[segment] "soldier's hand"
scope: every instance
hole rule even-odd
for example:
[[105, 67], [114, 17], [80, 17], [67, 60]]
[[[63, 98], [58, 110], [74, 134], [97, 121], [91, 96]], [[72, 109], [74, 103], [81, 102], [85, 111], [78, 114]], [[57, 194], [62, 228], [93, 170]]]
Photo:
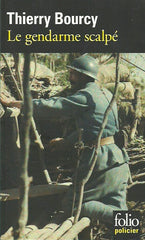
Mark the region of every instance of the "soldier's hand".
[[66, 145], [65, 142], [64, 138], [54, 138], [56, 139], [52, 139], [49, 143], [48, 145], [50, 149], [52, 152], [56, 151], [60, 151], [64, 150]]
[[4, 106], [9, 107], [11, 103], [12, 100], [11, 99], [7, 97], [1, 92], [0, 101]]
[[2, 93], [1, 92], [0, 101], [4, 106], [8, 107], [12, 107], [21, 108], [22, 102], [22, 101], [13, 100], [7, 97]]

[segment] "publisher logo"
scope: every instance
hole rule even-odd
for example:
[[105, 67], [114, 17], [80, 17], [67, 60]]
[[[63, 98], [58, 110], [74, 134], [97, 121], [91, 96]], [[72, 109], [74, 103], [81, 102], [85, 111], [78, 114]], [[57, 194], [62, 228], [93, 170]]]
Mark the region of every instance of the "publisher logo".
[[139, 240], [140, 238], [140, 213], [137, 211], [114, 211], [114, 240]]

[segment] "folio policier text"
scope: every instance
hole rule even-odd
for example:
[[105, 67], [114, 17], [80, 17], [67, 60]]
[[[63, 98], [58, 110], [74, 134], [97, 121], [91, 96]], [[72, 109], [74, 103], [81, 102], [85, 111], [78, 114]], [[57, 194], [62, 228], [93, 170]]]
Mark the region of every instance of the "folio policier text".
[[[21, 14], [20, 14], [17, 12], [7, 12], [8, 17], [8, 21], [10, 25], [14, 24], [19, 25], [35, 25], [39, 24], [40, 25], [44, 25], [46, 29], [47, 28], [49, 27], [51, 20], [51, 15], [46, 16], [46, 15], [37, 15], [31, 16], [33, 15], [27, 15], [26, 11]], [[54, 17], [54, 24], [57, 25], [65, 24], [66, 25], [89, 25], [93, 28], [95, 28], [97, 24], [98, 18], [98, 16], [88, 15], [65, 15], [61, 12], [55, 12]]]

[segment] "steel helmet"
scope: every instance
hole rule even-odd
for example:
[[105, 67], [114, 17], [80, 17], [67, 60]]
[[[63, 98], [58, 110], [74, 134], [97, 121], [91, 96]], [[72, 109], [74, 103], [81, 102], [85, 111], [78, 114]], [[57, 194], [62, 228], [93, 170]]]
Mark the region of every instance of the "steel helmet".
[[94, 58], [90, 56], [85, 54], [86, 55], [83, 55], [73, 60], [72, 64], [67, 66], [68, 67], [72, 69], [82, 73], [91, 77], [94, 79], [98, 78], [97, 77], [98, 69], [97, 63], [95, 59], [96, 58]]

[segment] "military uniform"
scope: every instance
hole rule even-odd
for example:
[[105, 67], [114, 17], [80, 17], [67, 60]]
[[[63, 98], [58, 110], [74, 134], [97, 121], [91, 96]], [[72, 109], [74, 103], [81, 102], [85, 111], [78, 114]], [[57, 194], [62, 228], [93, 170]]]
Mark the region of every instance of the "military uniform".
[[[33, 100], [34, 112], [35, 117], [40, 119], [63, 119], [61, 120], [75, 119], [79, 128], [83, 129], [83, 134], [82, 139], [86, 147], [82, 152], [80, 161], [78, 182], [87, 174], [87, 173], [95, 152], [95, 147], [89, 148], [90, 145], [94, 144], [104, 117], [104, 113], [111, 99], [112, 95], [110, 92], [106, 90], [102, 91], [98, 85], [94, 82], [90, 82], [86, 84], [85, 88], [78, 91], [74, 94], [66, 98], [58, 97], [51, 98], [47, 100], [41, 99], [37, 100]], [[81, 215], [90, 217], [93, 220], [98, 218], [103, 221], [109, 222], [113, 216], [113, 210], [117, 209], [122, 210], [127, 210], [126, 201], [126, 190], [129, 174], [129, 170], [127, 162], [128, 161], [128, 157], [124, 149], [120, 149], [116, 144], [112, 143], [112, 144], [101, 146], [98, 155], [96, 164], [91, 177], [85, 187], [82, 210]], [[118, 124], [117, 107], [115, 103], [114, 103], [113, 107], [109, 114], [107, 123], [103, 132], [102, 138], [113, 136], [118, 130]], [[63, 202], [66, 214], [70, 215], [71, 210], [73, 191], [73, 185], [67, 193]]]

